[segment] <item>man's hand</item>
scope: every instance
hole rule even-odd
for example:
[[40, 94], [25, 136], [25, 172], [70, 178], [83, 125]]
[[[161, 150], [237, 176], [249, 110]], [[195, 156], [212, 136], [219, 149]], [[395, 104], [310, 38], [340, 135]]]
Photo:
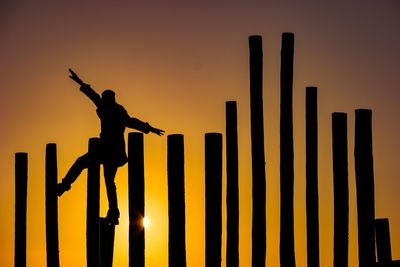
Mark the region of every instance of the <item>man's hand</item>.
[[72, 69], [69, 69], [69, 71], [71, 74], [69, 77], [81, 86], [88, 85], [84, 83]]
[[163, 135], [165, 131], [163, 130], [152, 127], [151, 126], [150, 132], [151, 132], [158, 135], [158, 136], [162, 136]]

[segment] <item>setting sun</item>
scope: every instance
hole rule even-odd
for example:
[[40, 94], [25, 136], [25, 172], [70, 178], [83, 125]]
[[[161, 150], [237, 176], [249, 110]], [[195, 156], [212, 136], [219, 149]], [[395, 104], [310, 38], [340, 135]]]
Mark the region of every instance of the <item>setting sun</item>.
[[150, 221], [148, 217], [144, 217], [143, 220], [143, 222], [142, 223], [144, 228], [148, 228], [150, 224]]

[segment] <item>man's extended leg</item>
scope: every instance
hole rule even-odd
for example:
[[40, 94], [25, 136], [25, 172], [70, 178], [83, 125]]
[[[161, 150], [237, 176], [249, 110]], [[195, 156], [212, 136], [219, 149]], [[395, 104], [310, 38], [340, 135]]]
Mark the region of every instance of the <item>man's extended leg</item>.
[[114, 181], [116, 173], [118, 168], [117, 165], [104, 163], [104, 165], [103, 163], [105, 183], [106, 187], [109, 206], [109, 209], [107, 214], [107, 218], [110, 224], [114, 224], [115, 225], [119, 224], [119, 221], [118, 221], [120, 213], [119, 213], [117, 197], [116, 190], [115, 182]]
[[77, 159], [73, 165], [71, 167], [65, 176], [62, 180], [62, 182], [57, 185], [57, 192], [58, 196], [60, 196], [71, 188], [71, 185], [77, 178], [85, 168], [88, 168], [89, 164], [89, 154], [85, 154]]

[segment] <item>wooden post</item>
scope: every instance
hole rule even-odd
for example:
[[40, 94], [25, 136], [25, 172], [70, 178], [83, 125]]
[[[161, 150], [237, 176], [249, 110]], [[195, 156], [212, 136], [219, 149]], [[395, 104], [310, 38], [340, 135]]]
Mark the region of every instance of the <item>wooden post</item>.
[[26, 227], [27, 205], [27, 191], [28, 169], [28, 154], [26, 153], [20, 152], [15, 154], [15, 244], [14, 267], [26, 267]]
[[319, 214], [318, 209], [319, 205], [318, 192], [318, 125], [317, 102], [317, 87], [307, 87], [306, 90], [306, 202], [307, 224], [307, 259], [308, 267], [319, 267]]
[[135, 132], [133, 133], [129, 133], [128, 138], [128, 152], [129, 156], [128, 161], [128, 181], [129, 215], [129, 267], [145, 267], [145, 233], [143, 224], [143, 220], [145, 216], [145, 202], [144, 165], [144, 141], [143, 134]]
[[168, 249], [169, 255], [169, 266], [174, 267], [186, 267], [186, 252], [185, 229], [185, 192], [184, 169], [184, 137], [180, 134], [168, 135], [167, 158], [168, 184], [168, 200], [169, 222], [169, 245]]
[[206, 230], [205, 228], [206, 256], [206, 267], [221, 267], [221, 254], [222, 222], [222, 134], [218, 133], [207, 133], [205, 137], [205, 205], [206, 209], [205, 214], [205, 222]]
[[334, 260], [333, 258], [334, 267], [348, 267], [348, 256], [349, 208], [348, 170], [348, 159], [347, 124], [347, 113], [332, 113], [332, 141], [333, 163], [333, 174], [334, 196]]
[[252, 267], [264, 267], [266, 254], [266, 184], [265, 165], [264, 142], [263, 102], [263, 60], [262, 37], [257, 35], [249, 36], [250, 76], [250, 97], [251, 119], [251, 142], [252, 164], [252, 252]]
[[226, 267], [239, 267], [239, 198], [238, 175], [238, 144], [237, 121], [237, 106], [236, 101], [228, 101], [226, 104], [226, 164], [227, 186], [226, 200], [227, 210], [227, 229], [226, 252]]
[[280, 130], [280, 145], [281, 155], [280, 159], [281, 187], [281, 217], [280, 240], [280, 257], [281, 267], [295, 267], [294, 237], [294, 209], [293, 205], [294, 197], [294, 160], [293, 137], [293, 105], [292, 100], [293, 91], [292, 87], [293, 83], [293, 68], [294, 46], [294, 33], [282, 33], [281, 61], [281, 72], [280, 76], [281, 92], [281, 107]]
[[98, 156], [99, 154], [99, 146], [100, 138], [90, 138], [89, 143], [89, 147], [90, 163], [88, 168], [87, 181], [87, 227], [86, 231], [87, 241], [87, 267], [96, 267], [100, 266], [99, 239], [99, 216], [100, 206], [99, 202], [100, 194], [100, 165]]
[[58, 227], [58, 210], [57, 187], [57, 159], [56, 144], [52, 143], [46, 145], [45, 174], [45, 187], [46, 201], [45, 199], [46, 207], [46, 242], [47, 262], [47, 266], [52, 267], [56, 267], [60, 266], [59, 259], [59, 250]]
[[376, 244], [377, 248], [377, 253], [378, 263], [382, 265], [385, 265], [390, 266], [390, 265], [392, 261], [391, 246], [390, 235], [389, 225], [389, 221], [386, 217], [381, 219], [375, 219]]
[[365, 109], [359, 109], [355, 111], [355, 146], [354, 150], [357, 197], [358, 225], [359, 264], [360, 267], [369, 267], [375, 265], [375, 239], [374, 226], [375, 212], [374, 189], [373, 153], [372, 144], [372, 111]]
[[115, 225], [110, 225], [107, 220], [106, 218], [100, 218], [100, 266], [103, 267], [112, 267], [113, 263], [113, 253], [115, 234]]

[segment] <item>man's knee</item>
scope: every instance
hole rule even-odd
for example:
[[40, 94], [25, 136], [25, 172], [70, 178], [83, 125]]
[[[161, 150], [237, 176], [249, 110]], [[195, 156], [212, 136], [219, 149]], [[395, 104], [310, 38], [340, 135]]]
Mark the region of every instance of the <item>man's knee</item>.
[[83, 168], [87, 168], [89, 164], [89, 158], [88, 154], [84, 154], [86, 155], [83, 155], [78, 158], [77, 159], [75, 163], [77, 165], [82, 167]]
[[114, 166], [108, 166], [105, 164], [103, 165], [104, 169], [104, 172], [105, 180], [108, 181], [106, 180], [110, 181], [114, 181], [117, 171], [118, 168]]

